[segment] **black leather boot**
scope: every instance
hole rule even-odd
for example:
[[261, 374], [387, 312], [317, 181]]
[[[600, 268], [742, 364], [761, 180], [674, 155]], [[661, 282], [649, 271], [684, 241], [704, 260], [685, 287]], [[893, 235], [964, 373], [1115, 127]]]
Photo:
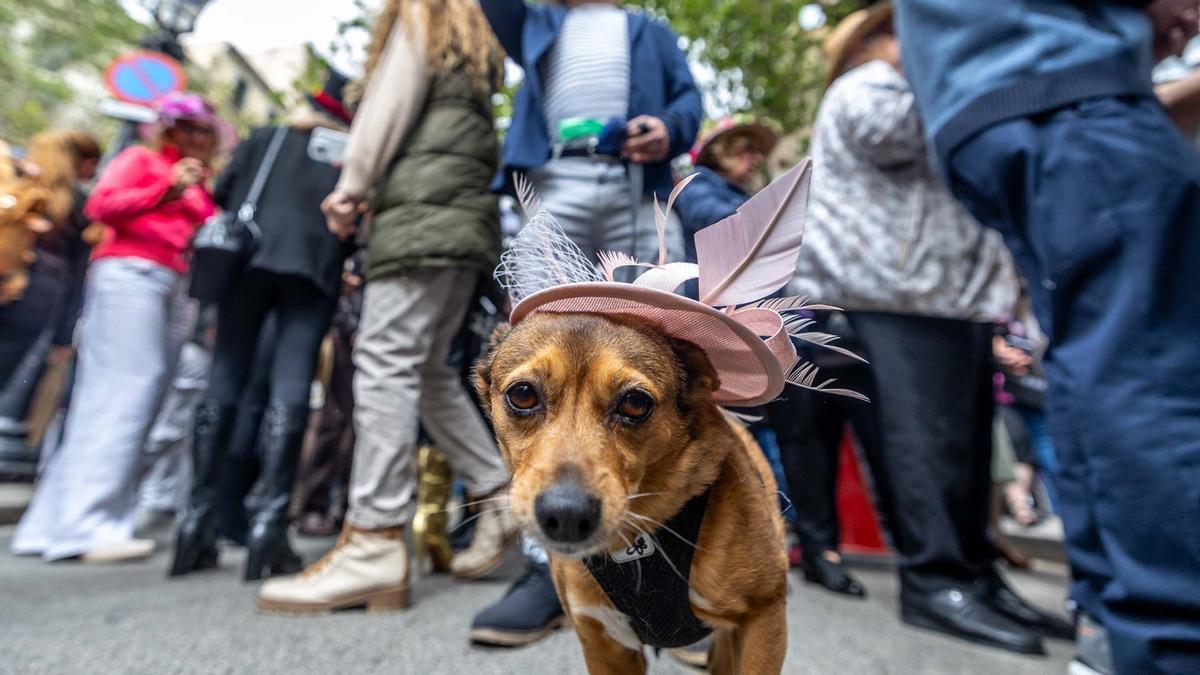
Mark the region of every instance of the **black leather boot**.
[[1004, 580], [997, 571], [993, 570], [984, 579], [984, 599], [992, 608], [1016, 622], [1046, 637], [1062, 640], [1074, 640], [1076, 636], [1075, 625], [1065, 619], [1032, 606], [1019, 596]]
[[228, 446], [236, 415], [236, 406], [224, 405], [212, 400], [205, 400], [197, 410], [192, 449], [193, 465], [193, 482], [186, 510], [178, 523], [173, 561], [169, 571], [169, 576], [178, 576], [217, 566], [216, 530], [213, 506], [216, 499], [221, 465]]
[[262, 454], [262, 466], [260, 476], [250, 498], [255, 508], [247, 538], [247, 559], [244, 577], [247, 581], [260, 580], [268, 571], [272, 574], [289, 574], [299, 572], [302, 567], [301, 558], [291, 547], [288, 537], [288, 514], [309, 410], [305, 407], [270, 405], [264, 418], [260, 446]]

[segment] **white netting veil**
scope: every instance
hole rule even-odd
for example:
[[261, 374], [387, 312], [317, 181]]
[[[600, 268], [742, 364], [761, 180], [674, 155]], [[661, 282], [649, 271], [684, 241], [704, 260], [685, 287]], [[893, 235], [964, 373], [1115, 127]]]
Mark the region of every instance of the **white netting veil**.
[[542, 205], [528, 179], [519, 173], [516, 177], [516, 187], [519, 199], [528, 221], [503, 254], [495, 273], [496, 280], [509, 294], [514, 304], [539, 291], [565, 284], [604, 281], [594, 264], [567, 236], [558, 222]]

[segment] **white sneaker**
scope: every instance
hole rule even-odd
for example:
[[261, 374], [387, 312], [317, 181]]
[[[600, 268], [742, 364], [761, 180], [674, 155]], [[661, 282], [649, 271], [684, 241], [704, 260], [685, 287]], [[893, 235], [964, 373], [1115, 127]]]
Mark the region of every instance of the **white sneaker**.
[[380, 530], [359, 530], [347, 525], [336, 546], [321, 559], [297, 575], [269, 580], [259, 590], [257, 607], [264, 612], [303, 614], [316, 614], [365, 605], [368, 611], [392, 611], [406, 608], [409, 603], [409, 558], [399, 527]]
[[495, 502], [490, 502], [483, 506], [483, 511], [479, 516], [471, 546], [454, 556], [450, 565], [451, 572], [460, 579], [477, 579], [485, 576], [501, 565], [505, 553], [518, 534], [518, 528], [506, 504], [502, 506]]
[[144, 539], [130, 539], [103, 543], [95, 546], [80, 557], [83, 562], [91, 564], [110, 564], [128, 562], [146, 559], [152, 555], [156, 546], [154, 540]]

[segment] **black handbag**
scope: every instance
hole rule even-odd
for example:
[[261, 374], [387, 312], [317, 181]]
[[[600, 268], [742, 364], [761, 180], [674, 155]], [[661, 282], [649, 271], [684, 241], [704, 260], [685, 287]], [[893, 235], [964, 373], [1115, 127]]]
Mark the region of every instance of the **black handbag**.
[[256, 252], [261, 239], [261, 231], [255, 220], [259, 200], [287, 132], [285, 127], [276, 128], [244, 203], [234, 212], [223, 212], [212, 217], [201, 226], [193, 239], [189, 296], [203, 302], [217, 302], [227, 296], [238, 276]]

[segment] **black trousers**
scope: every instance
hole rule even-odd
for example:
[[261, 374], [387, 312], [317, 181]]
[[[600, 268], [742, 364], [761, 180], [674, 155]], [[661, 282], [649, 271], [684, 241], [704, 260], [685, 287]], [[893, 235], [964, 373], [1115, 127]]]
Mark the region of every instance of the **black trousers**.
[[353, 419], [354, 398], [353, 393], [354, 366], [352, 359], [353, 344], [350, 336], [336, 328], [331, 333], [333, 344], [333, 366], [325, 403], [316, 420], [310, 442], [306, 445], [298, 477], [297, 500], [301, 513], [319, 513], [336, 517], [344, 514], [347, 507], [348, 488], [355, 438]]
[[[251, 269], [243, 274], [234, 293], [219, 305], [216, 344], [208, 397], [226, 405], [234, 405], [240, 401], [254, 371], [256, 355], [269, 360], [269, 401], [272, 405], [307, 407], [321, 342], [329, 326], [335, 301], [306, 278]], [[260, 345], [260, 337], [266, 317], [274, 314], [275, 336], [273, 345]]]
[[870, 408], [876, 418], [883, 447], [879, 472], [891, 499], [891, 534], [898, 553], [902, 589], [921, 593], [976, 581], [992, 569], [996, 553], [987, 535], [991, 483], [992, 425], [994, 411], [990, 324], [880, 313], [858, 312], [847, 315], [869, 359], [874, 394]]
[[[767, 418], [777, 437], [800, 544], [805, 558], [815, 558], [827, 550], [838, 551], [840, 535], [836, 496], [840, 444], [846, 425], [850, 425], [873, 478], [877, 509], [886, 525], [893, 518], [890, 486], [881, 474], [883, 447], [875, 414], [870, 404], [844, 397], [826, 395], [789, 386], [783, 398], [767, 405]], [[839, 357], [837, 363], [821, 364], [821, 378], [835, 378], [838, 386], [860, 392], [874, 400], [874, 384], [869, 366]], [[821, 358], [819, 353], [808, 353], [807, 358]]]
[[[31, 265], [28, 271], [28, 285], [22, 297], [13, 303], [0, 306], [0, 389], [5, 386], [43, 333], [52, 327], [62, 309], [62, 301], [67, 289], [66, 273], [62, 263], [40, 259]], [[35, 376], [41, 376], [38, 370]]]

